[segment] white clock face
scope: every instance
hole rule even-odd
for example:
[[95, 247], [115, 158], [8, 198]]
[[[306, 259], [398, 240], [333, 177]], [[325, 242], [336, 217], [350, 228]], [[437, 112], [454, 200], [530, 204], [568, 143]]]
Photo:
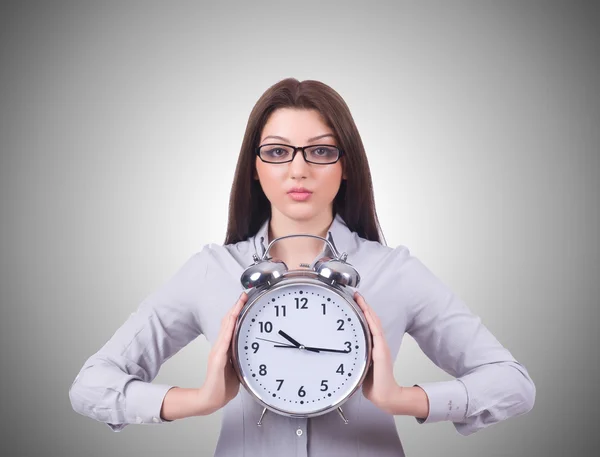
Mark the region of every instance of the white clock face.
[[337, 293], [325, 287], [311, 284], [289, 284], [267, 292], [245, 314], [238, 333], [237, 349], [239, 362], [246, 381], [252, 391], [271, 407], [284, 412], [298, 414], [310, 414], [330, 407], [351, 393], [359, 382], [366, 364], [367, 344], [363, 327], [352, 307]]

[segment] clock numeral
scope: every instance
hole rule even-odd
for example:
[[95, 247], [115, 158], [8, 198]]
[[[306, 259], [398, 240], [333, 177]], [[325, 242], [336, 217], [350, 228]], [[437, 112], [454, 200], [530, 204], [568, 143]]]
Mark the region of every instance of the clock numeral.
[[261, 364], [259, 367], [259, 373], [261, 376], [265, 376], [267, 373], [267, 368], [265, 364]]
[[340, 373], [342, 375], [344, 374], [344, 370], [343, 363], [341, 364], [340, 365], [336, 371], [336, 373]]
[[271, 322], [269, 321], [268, 320], [265, 324], [261, 321], [259, 321], [260, 331], [262, 333], [267, 332], [265, 333], [269, 333], [272, 332], [273, 326]]
[[339, 325], [340, 326], [336, 329], [339, 331], [343, 331], [344, 329], [344, 320], [340, 319], [338, 319], [337, 322]]
[[259, 343], [255, 342], [253, 343], [252, 344], [252, 349], [254, 349], [254, 353], [256, 353], [258, 351], [259, 347]]
[[321, 305], [323, 309], [323, 315], [326, 315], [326, 304], [324, 303]]
[[345, 344], [348, 352], [351, 352], [352, 345], [351, 342], [347, 341], [346, 340]]
[[319, 390], [323, 391], [327, 391], [328, 390], [328, 386], [327, 384], [328, 380], [322, 380], [321, 385], [321, 389]]
[[[280, 313], [280, 305], [275, 305], [276, 315], [276, 317], [279, 317]], [[286, 305], [281, 305], [282, 315], [284, 318], [286, 315]]]
[[307, 394], [306, 393], [303, 388], [303, 387], [302, 385], [298, 391], [298, 396], [303, 397]]
[[[307, 306], [308, 299], [304, 297], [300, 298], [295, 298], [296, 304], [296, 309], [308, 309]], [[300, 301], [302, 301], [302, 305], [300, 305]]]
[[283, 379], [277, 379], [276, 382], [279, 382], [279, 387], [278, 385], [277, 391], [279, 391], [280, 390], [282, 385], [284, 381]]

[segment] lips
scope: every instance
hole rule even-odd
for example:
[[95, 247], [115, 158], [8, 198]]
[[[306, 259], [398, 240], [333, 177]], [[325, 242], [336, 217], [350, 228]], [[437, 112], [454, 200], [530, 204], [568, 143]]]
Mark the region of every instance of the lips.
[[290, 193], [301, 193], [299, 194], [306, 193], [312, 193], [312, 192], [305, 188], [301, 187], [294, 187], [287, 192]]
[[312, 194], [312, 192], [304, 188], [294, 188], [289, 191], [288, 190], [288, 194], [293, 200], [298, 201], [304, 201], [308, 199]]

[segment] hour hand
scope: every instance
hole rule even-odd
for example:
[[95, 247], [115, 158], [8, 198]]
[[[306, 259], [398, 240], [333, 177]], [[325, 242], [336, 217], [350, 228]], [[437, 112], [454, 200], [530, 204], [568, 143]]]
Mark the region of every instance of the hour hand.
[[281, 330], [279, 330], [278, 333], [293, 344], [297, 347], [299, 347], [302, 345], [286, 333]]
[[321, 352], [317, 349], [313, 348], [307, 348], [305, 347], [286, 333], [279, 329], [278, 333], [293, 344], [296, 348], [310, 350], [308, 351], [315, 352]]

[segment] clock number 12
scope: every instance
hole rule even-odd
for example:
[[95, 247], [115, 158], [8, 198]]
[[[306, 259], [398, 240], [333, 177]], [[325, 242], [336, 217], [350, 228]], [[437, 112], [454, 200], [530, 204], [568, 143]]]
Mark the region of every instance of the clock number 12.
[[[300, 298], [295, 298], [296, 305], [296, 309], [307, 309], [307, 305], [308, 299], [304, 297]], [[300, 302], [302, 302], [302, 305], [300, 305]]]

